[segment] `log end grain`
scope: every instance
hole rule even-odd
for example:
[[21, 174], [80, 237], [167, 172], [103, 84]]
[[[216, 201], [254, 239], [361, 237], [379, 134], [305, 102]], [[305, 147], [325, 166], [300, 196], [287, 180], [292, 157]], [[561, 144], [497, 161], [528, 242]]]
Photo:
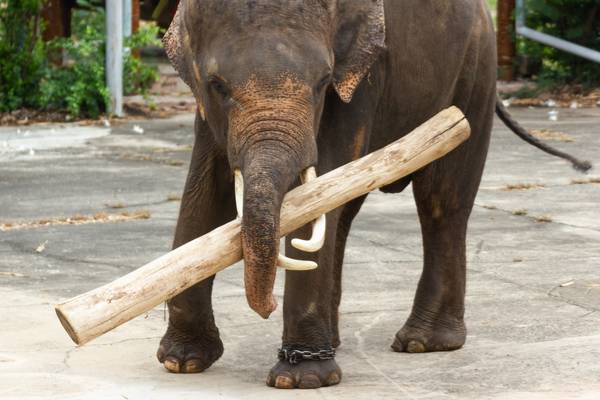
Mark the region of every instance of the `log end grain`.
[[83, 344], [83, 343], [72, 326], [66, 314], [61, 311], [61, 305], [55, 305], [55, 311], [59, 320], [61, 324], [75, 344], [79, 345]]

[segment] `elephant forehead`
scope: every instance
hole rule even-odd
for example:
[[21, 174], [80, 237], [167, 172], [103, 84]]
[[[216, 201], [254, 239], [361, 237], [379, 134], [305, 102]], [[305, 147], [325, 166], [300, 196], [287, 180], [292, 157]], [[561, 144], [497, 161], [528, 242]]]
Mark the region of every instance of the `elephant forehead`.
[[309, 100], [312, 92], [311, 87], [303, 80], [294, 74], [289, 72], [283, 72], [275, 75], [268, 74], [264, 76], [257, 75], [253, 75], [244, 82], [233, 87], [233, 94], [236, 100], [241, 101], [273, 101], [284, 102], [288, 99], [297, 102], [304, 99]]
[[207, 74], [217, 74], [231, 84], [247, 83], [249, 77], [258, 76], [261, 81], [268, 80], [272, 82], [277, 82], [285, 81], [286, 75], [292, 77], [297, 81], [302, 80], [314, 84], [333, 68], [333, 53], [327, 45], [327, 41], [308, 33], [298, 32], [291, 32], [287, 34], [273, 32], [273, 28], [267, 28], [253, 35], [247, 34], [236, 36], [221, 36], [199, 51], [200, 58]]
[[[198, 0], [189, 0], [184, 6], [184, 18], [186, 30], [190, 33], [193, 48], [217, 51], [221, 47], [228, 47], [230, 57], [248, 54], [252, 48], [264, 54], [266, 59], [270, 56], [287, 54], [289, 59], [302, 48], [307, 49], [305, 38], [311, 36], [316, 42], [329, 43], [335, 27], [333, 12], [329, 12], [322, 4], [325, 0], [320, 1], [290, 0], [286, 1], [236, 0], [220, 1]], [[295, 62], [302, 62], [296, 58]]]
[[219, 0], [187, 0], [186, 9], [194, 19], [199, 19], [206, 23], [227, 23], [233, 26], [261, 25], [267, 22], [274, 22], [283, 26], [309, 26], [320, 20], [330, 20], [333, 16], [336, 0], [287, 0], [283, 1], [263, 0], [229, 0], [225, 1]]

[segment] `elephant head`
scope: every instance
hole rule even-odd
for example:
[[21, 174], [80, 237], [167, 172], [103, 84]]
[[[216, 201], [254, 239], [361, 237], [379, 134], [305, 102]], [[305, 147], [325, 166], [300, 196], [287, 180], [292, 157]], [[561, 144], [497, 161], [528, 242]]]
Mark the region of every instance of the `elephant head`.
[[[190, 86], [197, 101], [198, 111], [213, 133], [217, 144], [227, 155], [232, 171], [236, 171], [239, 213], [242, 218], [241, 234], [245, 265], [246, 296], [250, 307], [266, 319], [277, 306], [272, 294], [277, 264], [291, 269], [313, 268], [310, 262], [288, 259], [279, 255], [279, 214], [284, 195], [300, 175], [309, 180], [317, 162], [316, 137], [328, 87], [332, 86], [343, 102], [350, 102], [354, 92], [384, 47], [385, 35], [383, 0], [182, 0], [164, 40], [169, 58], [184, 81]], [[296, 241], [295, 246], [310, 251], [317, 251], [324, 235], [323, 224], [317, 224], [316, 236], [310, 242]]]

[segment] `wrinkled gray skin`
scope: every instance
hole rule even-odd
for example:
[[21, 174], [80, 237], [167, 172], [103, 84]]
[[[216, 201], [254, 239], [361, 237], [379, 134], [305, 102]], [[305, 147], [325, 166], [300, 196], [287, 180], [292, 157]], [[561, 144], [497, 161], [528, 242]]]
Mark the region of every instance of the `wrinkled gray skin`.
[[[465, 113], [472, 128], [472, 138], [444, 158], [383, 190], [398, 193], [412, 181], [423, 233], [424, 267], [410, 317], [396, 335], [392, 347], [397, 352], [451, 351], [464, 345], [465, 243], [467, 224], [484, 167], [495, 104], [496, 53], [493, 25], [483, 0], [311, 0], [304, 1], [240, 0], [183, 0], [164, 42], [171, 61], [197, 97], [196, 140], [173, 245], [178, 246], [236, 218], [232, 171], [240, 167], [245, 181], [242, 233], [247, 301], [250, 307], [266, 319], [276, 306], [272, 295], [279, 236], [279, 213], [283, 195], [295, 185], [302, 169], [315, 164], [319, 175], [382, 147], [404, 135], [446, 107], [456, 105]], [[319, 269], [308, 272], [286, 272], [283, 346], [313, 351], [339, 346], [338, 315], [344, 247], [351, 223], [365, 199], [360, 198], [327, 214], [326, 245], [316, 254], [307, 254], [286, 245], [286, 251], [292, 258], [317, 260]], [[199, 372], [210, 366], [223, 352], [211, 307], [212, 277], [169, 301], [169, 326], [158, 351], [158, 358], [171, 372]], [[314, 388], [339, 383], [342, 372], [334, 360], [304, 362], [294, 366], [280, 360], [267, 376], [267, 384], [280, 388]], [[306, 226], [289, 237], [308, 237]]]

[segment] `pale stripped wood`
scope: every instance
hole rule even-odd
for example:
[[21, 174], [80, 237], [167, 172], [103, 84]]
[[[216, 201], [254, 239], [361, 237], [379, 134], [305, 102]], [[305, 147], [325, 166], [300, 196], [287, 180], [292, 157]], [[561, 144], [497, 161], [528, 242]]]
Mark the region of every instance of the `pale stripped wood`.
[[[75, 343], [81, 345], [150, 310], [166, 300], [242, 259], [240, 232], [240, 221], [236, 219], [174, 250], [130, 273], [103, 286], [73, 298], [54, 307], [63, 326]], [[467, 139], [470, 134], [470, 127], [462, 112], [455, 106], [441, 112], [404, 137], [381, 149], [353, 162], [349, 163], [292, 190], [285, 197], [281, 212], [280, 234], [284, 236], [315, 219], [319, 216], [373, 190], [392, 183], [416, 171], [451, 151]]]

